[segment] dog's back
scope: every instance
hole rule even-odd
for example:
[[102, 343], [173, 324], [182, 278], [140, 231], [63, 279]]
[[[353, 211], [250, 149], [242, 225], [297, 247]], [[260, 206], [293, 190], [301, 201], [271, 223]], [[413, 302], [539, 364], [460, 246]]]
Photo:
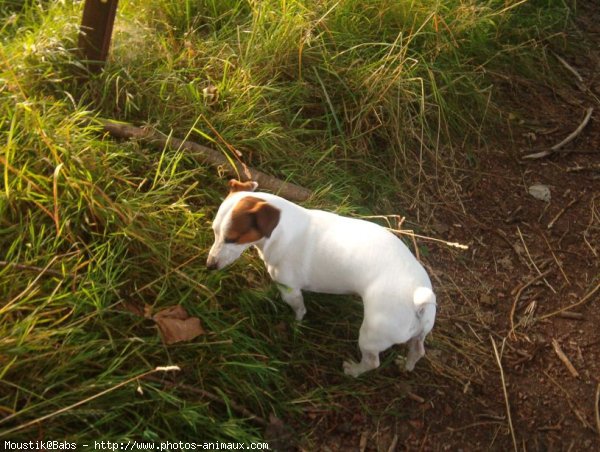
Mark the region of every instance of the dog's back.
[[[372, 284], [388, 287], [393, 291], [415, 291], [419, 286], [431, 287], [427, 274], [410, 251], [402, 241], [386, 229], [372, 222], [341, 216], [331, 212], [303, 208], [271, 195], [264, 198], [277, 206], [294, 206], [282, 209], [279, 229], [274, 231], [270, 241], [263, 249], [266, 263], [276, 261], [280, 278], [293, 275], [294, 283], [302, 285], [302, 289], [317, 292], [338, 294], [353, 293], [363, 296]], [[286, 250], [285, 258], [269, 259], [274, 254], [278, 254]], [[284, 279], [277, 280], [284, 284], [289, 284]]]

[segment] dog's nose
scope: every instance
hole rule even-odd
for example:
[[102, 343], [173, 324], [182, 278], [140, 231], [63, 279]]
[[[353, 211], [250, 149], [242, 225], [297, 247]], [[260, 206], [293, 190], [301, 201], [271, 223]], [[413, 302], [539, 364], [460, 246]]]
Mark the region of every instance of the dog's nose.
[[216, 260], [209, 257], [207, 260], [206, 265], [207, 269], [210, 270], [216, 270], [218, 267], [217, 262]]

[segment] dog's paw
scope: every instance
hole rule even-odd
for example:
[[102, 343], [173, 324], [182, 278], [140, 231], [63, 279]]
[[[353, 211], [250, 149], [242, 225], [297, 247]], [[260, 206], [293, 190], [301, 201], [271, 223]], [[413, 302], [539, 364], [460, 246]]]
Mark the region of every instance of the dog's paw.
[[399, 357], [395, 358], [394, 362], [398, 367], [398, 368], [402, 370], [402, 369], [409, 372], [413, 371], [416, 363], [416, 361], [412, 361], [403, 356], [397, 356]]
[[295, 310], [295, 317], [296, 321], [302, 321], [306, 313], [306, 308], [304, 307], [300, 308]]
[[344, 361], [343, 364], [344, 373], [349, 376], [358, 377], [362, 372], [360, 365], [360, 364], [353, 361]]

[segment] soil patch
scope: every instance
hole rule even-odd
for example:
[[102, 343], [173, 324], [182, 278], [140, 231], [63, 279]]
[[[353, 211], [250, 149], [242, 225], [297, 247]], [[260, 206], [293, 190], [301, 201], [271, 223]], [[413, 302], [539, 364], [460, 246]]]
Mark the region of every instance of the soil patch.
[[[574, 74], [571, 88], [556, 88], [519, 81], [506, 90], [506, 98], [515, 111], [506, 121], [505, 139], [499, 145], [476, 154], [476, 167], [464, 170], [459, 202], [453, 205], [438, 203], [432, 209], [431, 233], [471, 246], [468, 252], [453, 251], [443, 246], [431, 246], [426, 262], [439, 288], [440, 311], [425, 363], [421, 362], [415, 371], [423, 378], [423, 387], [411, 388], [402, 408], [407, 418], [366, 416], [359, 402], [342, 412], [319, 418], [318, 430], [324, 439], [320, 450], [515, 450], [541, 451], [554, 450], [600, 450], [597, 400], [600, 385], [600, 11], [593, 1], [579, 3], [578, 35], [571, 38], [586, 41], [590, 52], [564, 60], [582, 76], [579, 82]], [[594, 108], [590, 122], [571, 143], [550, 157], [524, 161], [522, 156], [549, 148], [577, 129], [589, 107]], [[381, 393], [362, 401], [362, 405], [385, 406], [392, 388], [382, 388]], [[550, 189], [551, 201], [537, 200], [528, 189], [537, 183]], [[387, 368], [381, 371], [399, 374], [397, 369]], [[506, 400], [510, 407], [511, 430]]]

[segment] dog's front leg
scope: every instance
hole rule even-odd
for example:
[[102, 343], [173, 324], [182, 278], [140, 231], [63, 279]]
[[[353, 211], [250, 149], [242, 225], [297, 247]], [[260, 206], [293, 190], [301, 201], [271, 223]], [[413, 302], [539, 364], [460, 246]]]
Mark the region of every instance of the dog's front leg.
[[291, 306], [295, 313], [296, 320], [301, 321], [306, 313], [306, 309], [304, 303], [303, 296], [301, 290], [292, 288], [279, 283], [277, 283], [278, 288], [281, 294], [282, 299], [289, 305]]

